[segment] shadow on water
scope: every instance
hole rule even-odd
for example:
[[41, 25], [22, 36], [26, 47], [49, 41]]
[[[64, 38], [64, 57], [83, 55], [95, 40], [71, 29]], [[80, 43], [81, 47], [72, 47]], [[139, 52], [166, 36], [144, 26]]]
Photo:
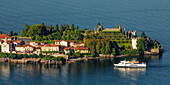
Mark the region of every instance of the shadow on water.
[[[35, 64], [14, 64], [6, 63], [0, 64], [0, 81], [3, 81], [4, 84], [11, 84], [9, 83], [18, 84], [11, 81], [12, 82], [7, 81], [13, 79], [16, 81], [35, 82], [35, 84], [42, 84], [42, 82], [46, 83], [47, 84], [48, 82], [52, 82], [53, 78], [57, 80], [53, 83], [59, 82], [62, 80], [63, 82], [74, 81], [80, 80], [81, 82], [80, 78], [83, 77], [87, 76], [103, 74], [108, 75], [117, 75], [120, 77], [127, 78], [133, 80], [134, 80], [140, 76], [142, 76], [146, 75], [146, 69], [148, 68], [115, 68], [113, 67], [113, 63], [117, 63], [122, 60], [137, 60], [141, 62], [145, 62], [150, 63], [151, 67], [155, 67], [153, 66], [158, 64], [153, 64], [154, 61], [157, 61], [159, 65], [159, 62], [162, 56], [160, 55], [147, 55], [143, 56], [131, 57], [113, 58], [109, 58], [94, 60], [83, 61], [79, 61], [75, 63], [59, 65], [53, 65]], [[38, 81], [43, 81], [41, 82]]]

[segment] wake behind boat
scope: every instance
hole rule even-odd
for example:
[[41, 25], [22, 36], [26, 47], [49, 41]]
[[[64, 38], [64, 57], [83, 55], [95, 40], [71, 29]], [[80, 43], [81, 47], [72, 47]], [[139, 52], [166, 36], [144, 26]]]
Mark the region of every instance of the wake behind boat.
[[120, 61], [120, 63], [116, 64], [113, 65], [116, 67], [146, 67], [146, 63], [139, 63], [139, 61], [133, 62], [128, 61], [124, 60], [125, 61]]

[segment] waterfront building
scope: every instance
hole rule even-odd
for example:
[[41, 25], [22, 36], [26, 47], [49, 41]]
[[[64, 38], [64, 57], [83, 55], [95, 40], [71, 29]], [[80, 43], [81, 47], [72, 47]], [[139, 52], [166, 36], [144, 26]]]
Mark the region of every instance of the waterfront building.
[[1, 45], [1, 52], [7, 53], [11, 53], [13, 50], [13, 43], [11, 41], [7, 41], [7, 37], [5, 40]]
[[15, 47], [15, 51], [19, 52], [28, 53], [32, 53], [35, 48], [34, 46], [28, 45], [29, 46], [23, 45], [18, 45], [16, 46]]
[[12, 40], [12, 37], [9, 36], [5, 34], [0, 34], [0, 40], [4, 40], [5, 42], [6, 38], [8, 40]]
[[74, 45], [74, 40], [69, 40], [68, 43], [69, 47], [75, 46]]
[[78, 46], [80, 47], [75, 47], [74, 52], [75, 50], [75, 54], [76, 52], [85, 53], [89, 53], [89, 51], [88, 47], [82, 46]]
[[64, 50], [65, 54], [70, 53], [71, 50], [74, 51], [74, 47], [68, 47], [64, 48]]
[[77, 42], [79, 43], [74, 43], [73, 47], [81, 46], [85, 46], [86, 45], [82, 42]]
[[67, 47], [69, 46], [67, 41], [59, 40], [55, 40], [55, 45], [63, 45]]
[[54, 44], [49, 44], [51, 45], [45, 45], [41, 47], [41, 50], [44, 51], [60, 51], [59, 46]]
[[21, 40], [17, 40], [19, 41], [13, 41], [14, 47], [18, 45], [23, 45], [25, 43]]

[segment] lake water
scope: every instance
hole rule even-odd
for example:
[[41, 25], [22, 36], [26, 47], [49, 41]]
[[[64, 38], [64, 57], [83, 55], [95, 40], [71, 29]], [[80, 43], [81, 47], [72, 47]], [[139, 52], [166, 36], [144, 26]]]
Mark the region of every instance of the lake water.
[[95, 84], [104, 85], [116, 84], [133, 85], [166, 85], [170, 84], [170, 36], [170, 0], [0, 0], [0, 30], [8, 34], [10, 30], [20, 33], [23, 28], [25, 23], [29, 25], [37, 24], [43, 22], [47, 25], [63, 24], [67, 24], [71, 25], [72, 23], [79, 26], [80, 29], [87, 28], [92, 30], [96, 28], [98, 21], [105, 27], [115, 27], [119, 24], [127, 30], [136, 30], [139, 36], [143, 30], [149, 36], [153, 39], [157, 39], [162, 45], [165, 51], [162, 56], [156, 56], [148, 57], [148, 67], [145, 69], [114, 69], [112, 63], [113, 65], [114, 60], [109, 59], [97, 61], [78, 62], [73, 64], [68, 65], [54, 66], [33, 65], [31, 64], [27, 65], [23, 65], [17, 64], [18, 65], [6, 64], [0, 64], [0, 85], [28, 85], [42, 85], [50, 84], [73, 85], [97, 85]]

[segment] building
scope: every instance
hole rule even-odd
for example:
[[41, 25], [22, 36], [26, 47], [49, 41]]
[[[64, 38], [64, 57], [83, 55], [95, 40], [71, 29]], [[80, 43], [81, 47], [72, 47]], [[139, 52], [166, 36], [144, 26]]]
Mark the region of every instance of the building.
[[89, 53], [89, 51], [88, 47], [82, 46], [78, 46], [80, 47], [75, 47], [74, 51], [75, 49], [75, 52], [85, 53]]
[[14, 47], [18, 45], [23, 45], [25, 43], [21, 40], [17, 40], [19, 41], [13, 41]]
[[74, 43], [73, 47], [81, 46], [85, 46], [86, 45], [82, 42], [77, 42], [79, 43]]
[[136, 35], [136, 31], [129, 31], [129, 35], [130, 33], [133, 37], [134, 36]]
[[19, 52], [32, 53], [34, 51], [35, 47], [30, 45], [26, 46], [27, 45], [19, 45], [15, 46], [15, 51]]
[[70, 47], [74, 46], [74, 40], [72, 40], [68, 41], [69, 48]]
[[49, 44], [51, 45], [45, 45], [41, 47], [41, 50], [44, 51], [60, 51], [59, 46], [54, 44]]
[[12, 37], [9, 36], [5, 34], [0, 34], [0, 40], [4, 40], [5, 42], [6, 38], [8, 40], [12, 40]]
[[64, 48], [64, 50], [65, 54], [70, 53], [71, 50], [74, 51], [74, 47], [68, 47]]
[[133, 49], [137, 49], [137, 43], [138, 37], [132, 37], [132, 47]]
[[63, 45], [67, 47], [69, 46], [68, 42], [67, 41], [59, 40], [55, 40], [55, 45]]
[[38, 42], [32, 41], [31, 40], [30, 45], [35, 46], [39, 45], [38, 44]]
[[12, 40], [8, 40], [7, 36], [4, 41], [2, 40], [0, 41], [1, 43], [0, 42], [1, 46], [1, 52], [7, 53], [11, 53], [14, 49], [13, 48], [13, 44]]

